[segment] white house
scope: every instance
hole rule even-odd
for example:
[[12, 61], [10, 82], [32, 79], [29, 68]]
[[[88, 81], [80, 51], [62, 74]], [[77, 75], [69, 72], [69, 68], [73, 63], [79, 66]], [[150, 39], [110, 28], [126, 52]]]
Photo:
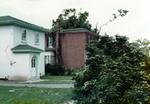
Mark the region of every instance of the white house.
[[46, 73], [45, 72], [44, 66], [45, 68], [44, 61], [44, 57], [45, 51], [44, 53], [45, 47], [45, 33], [48, 32], [49, 32], [49, 30], [26, 22], [9, 16], [2, 16], [4, 17], [0, 17], [0, 77], [1, 79], [16, 80], [26, 80], [34, 78], [38, 78]]

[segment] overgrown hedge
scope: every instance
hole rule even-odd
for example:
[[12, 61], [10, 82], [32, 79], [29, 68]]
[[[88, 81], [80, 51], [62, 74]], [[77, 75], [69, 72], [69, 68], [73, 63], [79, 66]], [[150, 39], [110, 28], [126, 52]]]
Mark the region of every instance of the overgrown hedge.
[[148, 104], [147, 102], [149, 98], [150, 95], [149, 88], [146, 77], [148, 73], [147, 73], [146, 69], [147, 70], [145, 66], [141, 65], [145, 59], [146, 57], [140, 50], [136, 48], [130, 43], [126, 37], [122, 36], [116, 36], [115, 38], [107, 35], [103, 36], [100, 36], [98, 40], [90, 42], [86, 49], [87, 50], [87, 54], [86, 69], [77, 74], [74, 78], [76, 82], [75, 83], [75, 95], [74, 99], [77, 100], [77, 104]]
[[65, 73], [65, 69], [63, 65], [59, 64], [46, 64], [45, 67], [45, 72], [46, 74], [57, 75], [64, 75]]

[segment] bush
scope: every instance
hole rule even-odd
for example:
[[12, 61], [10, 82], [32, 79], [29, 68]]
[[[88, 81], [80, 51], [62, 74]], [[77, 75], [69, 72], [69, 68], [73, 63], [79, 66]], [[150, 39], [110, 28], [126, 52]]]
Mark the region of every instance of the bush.
[[45, 72], [46, 74], [57, 75], [64, 75], [65, 71], [65, 69], [63, 65], [57, 64], [46, 64], [45, 68]]
[[75, 83], [75, 95], [76, 95], [74, 99], [77, 100], [77, 104], [146, 104], [150, 96], [148, 83], [147, 83], [146, 79], [146, 75], [148, 74], [146, 70], [146, 66], [141, 66], [141, 62], [147, 57], [137, 48], [133, 47], [126, 37], [120, 36], [116, 36], [115, 38], [105, 35], [107, 36], [102, 36], [98, 39], [100, 40], [90, 42], [86, 49], [87, 51], [87, 59], [86, 64], [87, 68], [84, 70], [78, 73], [74, 78], [76, 82]]
[[79, 72], [84, 69], [74, 68], [76, 69], [66, 69], [65, 71], [65, 75], [73, 76], [77, 75], [75, 74]]

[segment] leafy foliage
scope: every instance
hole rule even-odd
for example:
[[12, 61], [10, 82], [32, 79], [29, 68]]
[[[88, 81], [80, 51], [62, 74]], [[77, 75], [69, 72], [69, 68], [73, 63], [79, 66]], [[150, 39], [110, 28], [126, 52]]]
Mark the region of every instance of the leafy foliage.
[[146, 39], [142, 39], [144, 40], [138, 40], [132, 43], [133, 47], [134, 45], [135, 47], [140, 49], [141, 51], [142, 53], [143, 51], [143, 54], [149, 57], [150, 43], [150, 41]]
[[65, 71], [64, 65], [63, 67], [61, 64], [46, 64], [45, 67], [45, 72], [46, 74], [57, 75], [64, 75]]
[[[64, 12], [59, 15], [60, 25], [60, 29], [66, 29], [81, 28], [85, 28], [96, 33], [99, 34], [97, 33], [98, 31], [97, 27], [93, 29], [92, 30], [92, 26], [89, 22], [88, 19], [89, 13], [85, 11], [83, 12], [79, 11], [81, 12], [77, 12], [76, 9], [65, 9], [62, 11]], [[57, 21], [58, 20], [53, 20], [52, 29], [50, 29], [54, 32], [56, 31]]]
[[[146, 39], [142, 39], [144, 40], [138, 40], [132, 43], [132, 47], [133, 46], [139, 49], [140, 49], [140, 50], [143, 54], [147, 56], [144, 61], [144, 62], [146, 65], [147, 69], [150, 69], [150, 56], [149, 52], [150, 48], [150, 41]], [[149, 70], [146, 71], [149, 71], [150, 72]], [[149, 74], [149, 76], [150, 76], [150, 75]], [[150, 78], [149, 79], [150, 81]], [[150, 82], [149, 81], [149, 83], [150, 83]]]
[[149, 98], [149, 94], [148, 85], [146, 79], [146, 75], [145, 66], [141, 66], [141, 62], [147, 57], [137, 48], [133, 47], [131, 43], [129, 43], [128, 38], [123, 36], [115, 36], [115, 38], [114, 38], [107, 35], [103, 36], [100, 36], [98, 41], [92, 41], [87, 47], [87, 58], [88, 56], [86, 63], [87, 67], [86, 68], [83, 72], [78, 73], [74, 78], [76, 80], [75, 87], [75, 94], [76, 92], [75, 100], [76, 98], [78, 104], [145, 104]]

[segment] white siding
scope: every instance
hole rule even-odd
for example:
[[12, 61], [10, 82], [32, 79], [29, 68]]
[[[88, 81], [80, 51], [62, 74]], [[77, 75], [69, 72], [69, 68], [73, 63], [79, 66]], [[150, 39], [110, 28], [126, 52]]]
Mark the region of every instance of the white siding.
[[[22, 44], [21, 39], [23, 31], [26, 30], [27, 38], [27, 44], [29, 44], [31, 46], [44, 50], [45, 45], [44, 47], [45, 43], [44, 44], [45, 34], [41, 32], [36, 31], [24, 28], [14, 26], [13, 28], [14, 32], [13, 35], [14, 33], [14, 46], [16, 46], [20, 44]], [[36, 34], [39, 34], [39, 44], [35, 44], [35, 38]]]
[[15, 63], [16, 62], [13, 66], [14, 67], [12, 73], [12, 74], [9, 79], [10, 80], [26, 80], [31, 78], [30, 69], [30, 58], [29, 54], [24, 54], [20, 53], [22, 54], [15, 54], [13, 55], [15, 59]]
[[[16, 46], [20, 44], [22, 44], [21, 37], [24, 30], [26, 30], [27, 42], [28, 45], [38, 48], [44, 50], [45, 48], [45, 33], [40, 32], [24, 28], [14, 26], [13, 28], [14, 32], [13, 35], [14, 33], [14, 46]], [[38, 64], [38, 71], [37, 75], [40, 76], [40, 74], [43, 75], [45, 74], [44, 58], [44, 52], [43, 52], [41, 53], [40, 53]], [[39, 34], [39, 44], [36, 44], [35, 42], [37, 34]], [[30, 57], [31, 59], [31, 56]], [[30, 63], [30, 60], [29, 61]]]
[[[20, 44], [22, 44], [21, 41], [22, 32], [25, 30], [27, 31], [27, 44], [34, 47], [44, 50], [45, 48], [45, 34], [40, 32], [23, 28], [15, 26], [0, 26], [0, 78], [8, 78], [11, 80], [25, 80], [30, 78], [31, 76], [31, 72], [30, 74], [31, 68], [31, 54], [29, 53], [12, 53], [11, 49], [16, 46]], [[45, 74], [44, 71], [45, 70], [44, 65], [44, 52], [43, 52], [39, 54], [38, 63], [38, 75], [39, 77], [40, 73], [43, 75]], [[39, 34], [39, 44], [35, 44], [35, 38], [36, 34]], [[10, 64], [11, 62], [15, 64], [11, 65]]]
[[9, 77], [11, 74], [12, 69], [13, 71], [13, 67], [11, 67], [10, 62], [10, 61], [14, 60], [12, 58], [12, 54], [11, 49], [13, 41], [13, 37], [12, 33], [13, 29], [12, 26], [0, 26], [0, 77], [2, 78]]

